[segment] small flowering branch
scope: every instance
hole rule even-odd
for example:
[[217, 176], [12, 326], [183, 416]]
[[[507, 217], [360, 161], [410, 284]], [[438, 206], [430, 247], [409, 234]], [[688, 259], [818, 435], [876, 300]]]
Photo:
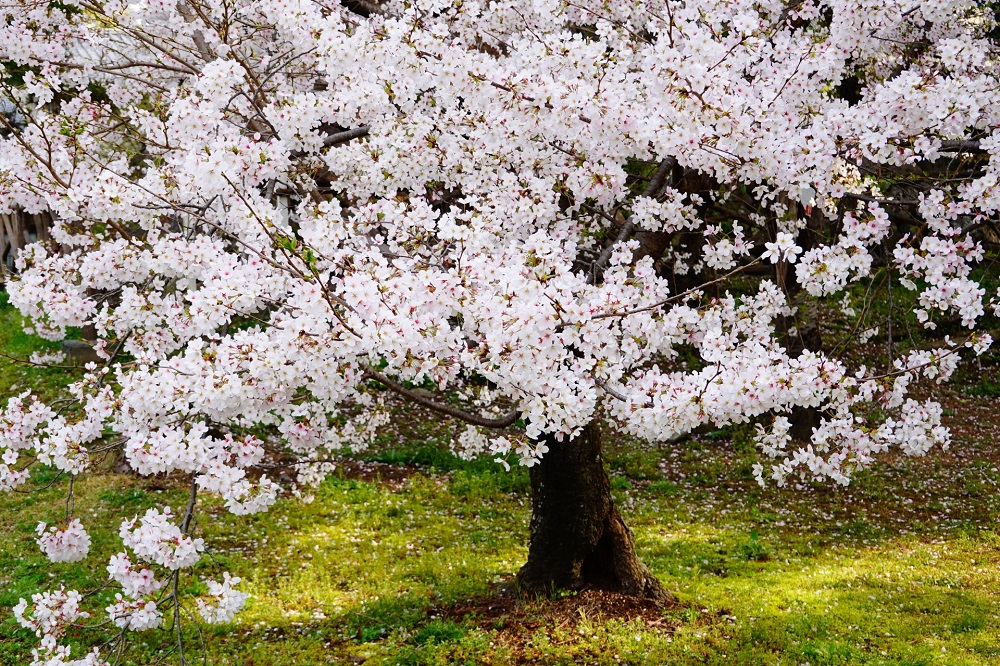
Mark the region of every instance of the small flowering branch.
[[697, 286], [649, 305], [629, 310], [609, 312], [593, 315], [590, 319], [595, 320], [610, 318], [622, 318], [645, 312], [653, 311], [673, 303], [683, 302], [702, 293], [705, 288], [728, 281], [732, 277], [746, 271], [763, 261], [759, 258], [747, 264], [738, 267], [717, 278], [705, 282]]
[[906, 365], [901, 365], [897, 369], [889, 371], [879, 375], [875, 375], [864, 377], [861, 381], [878, 381], [895, 377], [908, 373], [913, 373], [921, 370], [939, 365], [941, 360], [959, 354], [962, 349], [970, 348], [974, 348], [974, 341], [982, 336], [970, 335], [965, 338], [962, 342], [956, 343], [954, 347], [942, 354], [934, 357], [927, 361], [912, 366]]
[[68, 370], [79, 370], [82, 368], [78, 365], [58, 365], [50, 363], [21, 358], [10, 355], [4, 352], [0, 352], [0, 356], [14, 363], [22, 365], [27, 365], [35, 367], [42, 367], [51, 369]]

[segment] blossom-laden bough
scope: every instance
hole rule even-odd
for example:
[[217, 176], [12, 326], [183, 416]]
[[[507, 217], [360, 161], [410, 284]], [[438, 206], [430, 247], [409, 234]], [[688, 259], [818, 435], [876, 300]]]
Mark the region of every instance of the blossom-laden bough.
[[[184, 600], [178, 584], [206, 547], [191, 531], [199, 491], [215, 493], [237, 514], [267, 510], [280, 488], [257, 470], [269, 438], [298, 457], [301, 481], [320, 479], [338, 450], [365, 445], [389, 417], [381, 396], [391, 392], [469, 424], [458, 438], [461, 455], [487, 455], [531, 466], [534, 510], [529, 556], [518, 582], [528, 590], [598, 586], [664, 599], [669, 595], [638, 559], [601, 467], [600, 418], [636, 438], [667, 442], [702, 425], [757, 421], [760, 483], [801, 476], [842, 482], [890, 448], [917, 455], [948, 440], [939, 405], [910, 397], [911, 382], [948, 379], [967, 347], [978, 354], [991, 344], [980, 323], [997, 301], [974, 275], [1000, 206], [1000, 92], [992, 10], [972, 0], [726, 0], [604, 3], [587, 0], [389, 0], [381, 4], [286, 0], [145, 2], [4, 0], [0, 34], [3, 128], [0, 132], [0, 213], [46, 214], [51, 238], [21, 250], [7, 292], [39, 336], [58, 341], [70, 326], [93, 331], [103, 365], [89, 365], [55, 406], [26, 393], [11, 398], [0, 416], [0, 489], [22, 486], [34, 464], [54, 465], [71, 479], [93, 468], [95, 455], [117, 449], [138, 474], [179, 473], [191, 476], [191, 501], [180, 515], [165, 507], [123, 519], [122, 549], [106, 567], [119, 592], [104, 624], [120, 631], [102, 650], [74, 659], [58, 640], [85, 617], [77, 591], [42, 592], [16, 608], [18, 620], [41, 637], [33, 664], [99, 664], [117, 660], [130, 634], [163, 626], [168, 612], [178, 633], [172, 656], [186, 663], [179, 622], [194, 607], [207, 622], [227, 622], [246, 600], [233, 577], [207, 583], [210, 599]], [[892, 309], [877, 334], [867, 312], [899, 286], [916, 293], [919, 321], [963, 331], [941, 348], [907, 350], [892, 333]], [[73, 562], [89, 556], [87, 528], [68, 503], [65, 525], [39, 528], [39, 547], [54, 561]], [[825, 350], [815, 317], [833, 302], [856, 317], [842, 340]], [[840, 352], [858, 339], [885, 340], [885, 362], [854, 366]]]

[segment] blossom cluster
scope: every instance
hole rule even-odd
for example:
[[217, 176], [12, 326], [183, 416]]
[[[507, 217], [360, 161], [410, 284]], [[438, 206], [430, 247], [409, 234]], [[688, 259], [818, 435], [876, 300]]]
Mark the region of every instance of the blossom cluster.
[[140, 559], [157, 564], [171, 570], [192, 566], [197, 562], [204, 547], [203, 539], [193, 539], [182, 532], [180, 527], [173, 523], [174, 516], [168, 506], [162, 512], [154, 508], [149, 510], [140, 518], [123, 521], [119, 533], [125, 546], [131, 549]]
[[108, 662], [101, 658], [97, 649], [87, 654], [82, 659], [70, 659], [70, 647], [58, 645], [58, 639], [64, 635], [68, 629], [79, 621], [88, 618], [89, 614], [80, 609], [81, 596], [78, 591], [61, 589], [32, 595], [30, 609], [27, 601], [22, 598], [13, 610], [16, 620], [23, 627], [32, 631], [41, 639], [39, 647], [32, 651], [32, 666], [108, 666]]
[[76, 562], [84, 559], [90, 550], [91, 540], [79, 519], [72, 519], [63, 530], [53, 526], [46, 531], [47, 524], [41, 521], [35, 530], [39, 537], [37, 541], [38, 545], [52, 562]]
[[208, 591], [208, 600], [198, 599], [197, 604], [199, 612], [205, 621], [212, 624], [229, 623], [233, 618], [243, 607], [249, 594], [235, 590], [234, 586], [241, 582], [240, 578], [231, 576], [226, 572], [221, 583], [214, 580], [207, 580]]

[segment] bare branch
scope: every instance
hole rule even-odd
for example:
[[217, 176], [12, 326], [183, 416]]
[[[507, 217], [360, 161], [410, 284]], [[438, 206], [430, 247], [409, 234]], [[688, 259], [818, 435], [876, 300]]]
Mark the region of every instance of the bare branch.
[[368, 135], [370, 131], [370, 126], [364, 125], [359, 127], [327, 136], [323, 142], [323, 147], [331, 147], [343, 144], [355, 139], [363, 137]]
[[941, 146], [938, 150], [942, 153], [963, 153], [984, 154], [987, 152], [982, 148], [979, 140], [951, 140], [947, 141], [942, 141]]

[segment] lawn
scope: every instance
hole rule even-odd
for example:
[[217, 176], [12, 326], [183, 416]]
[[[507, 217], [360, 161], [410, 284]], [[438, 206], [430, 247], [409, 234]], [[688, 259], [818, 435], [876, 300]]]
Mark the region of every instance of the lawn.
[[[620, 508], [633, 529], [642, 557], [679, 600], [675, 606], [658, 610], [589, 592], [550, 600], [515, 601], [500, 591], [525, 558], [530, 502], [526, 470], [507, 472], [491, 461], [462, 462], [446, 451], [452, 426], [422, 411], [400, 413], [400, 428], [387, 430], [371, 450], [343, 464], [304, 500], [286, 496], [269, 513], [236, 519], [209, 496], [198, 500], [198, 529], [213, 549], [196, 570], [202, 576], [226, 569], [243, 578], [252, 599], [231, 626], [185, 628], [189, 655], [217, 664], [270, 665], [373, 664], [982, 664], [1000, 664], [1000, 539], [995, 531], [1000, 507], [1000, 455], [994, 441], [999, 384], [988, 365], [942, 393], [955, 438], [951, 448], [920, 459], [892, 458], [859, 475], [848, 489], [811, 485], [760, 489], [749, 472], [755, 458], [746, 427], [709, 431], [672, 444], [651, 447], [606, 434], [606, 458]], [[61, 586], [97, 591], [86, 601], [96, 620], [111, 597], [102, 563], [119, 549], [117, 523], [157, 504], [183, 505], [185, 480], [106, 473], [89, 475], [75, 486], [76, 509], [95, 541], [85, 565], [48, 564], [32, 543], [35, 524], [63, 516], [65, 487], [51, 471], [41, 470], [32, 479], [37, 492], [0, 495], [0, 664], [23, 664], [37, 639], [15, 623], [9, 608], [35, 591]], [[8, 394], [28, 387], [51, 392], [64, 374], [0, 360], [0, 387]], [[122, 663], [151, 664], [164, 656], [172, 637], [163, 630], [144, 633]], [[10, 309], [2, 309], [0, 347], [21, 358], [43, 346], [18, 332]], [[99, 641], [101, 632], [81, 630], [71, 641], [79, 648]]]

